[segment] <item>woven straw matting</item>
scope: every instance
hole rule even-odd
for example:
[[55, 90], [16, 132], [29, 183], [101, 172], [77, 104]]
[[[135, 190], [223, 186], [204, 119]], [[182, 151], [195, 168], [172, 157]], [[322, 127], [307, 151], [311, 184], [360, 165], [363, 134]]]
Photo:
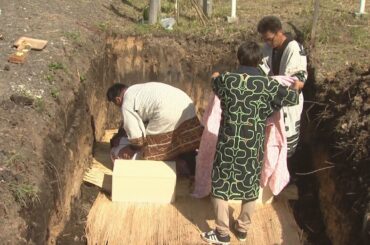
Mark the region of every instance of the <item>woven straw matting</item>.
[[[86, 230], [86, 236], [90, 245], [101, 244], [117, 245], [130, 244], [204, 244], [200, 237], [200, 231], [207, 231], [214, 228], [214, 218], [213, 209], [209, 198], [199, 199], [192, 198], [188, 195], [191, 188], [189, 179], [181, 178], [177, 180], [176, 193], [176, 201], [172, 205], [115, 203], [111, 202], [110, 197], [102, 193], [99, 194], [88, 215]], [[292, 245], [296, 245], [301, 244], [300, 239], [300, 231], [296, 223], [286, 200], [282, 198], [276, 198], [272, 204], [259, 205], [252, 217], [252, 224], [248, 233], [246, 244], [263, 245], [283, 244]], [[240, 204], [232, 203], [229, 210], [234, 220], [240, 212]], [[239, 244], [233, 234], [231, 244]], [[96, 153], [109, 155], [108, 151]], [[100, 157], [100, 159], [109, 159], [109, 157]]]

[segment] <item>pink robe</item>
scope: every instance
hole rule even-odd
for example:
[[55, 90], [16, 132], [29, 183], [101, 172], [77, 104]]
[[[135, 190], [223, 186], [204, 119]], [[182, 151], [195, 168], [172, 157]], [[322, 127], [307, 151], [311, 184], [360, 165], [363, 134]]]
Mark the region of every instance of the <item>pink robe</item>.
[[198, 198], [202, 198], [209, 195], [211, 188], [211, 176], [214, 157], [216, 150], [217, 141], [218, 137], [218, 133], [220, 125], [222, 111], [220, 105], [220, 101], [216, 95], [213, 92], [203, 116], [202, 123], [204, 127], [199, 148], [198, 154], [196, 158], [195, 186], [192, 196]]
[[[262, 187], [269, 186], [274, 195], [278, 195], [281, 191], [289, 182], [290, 177], [287, 165], [287, 142], [283, 114], [282, 109], [273, 113], [266, 121], [265, 144], [265, 151], [260, 183]], [[202, 198], [209, 195], [211, 190], [211, 176], [214, 157], [216, 150], [217, 141], [222, 111], [220, 107], [220, 100], [213, 93], [203, 117], [203, 121], [204, 129], [201, 140], [197, 160], [195, 178], [195, 187], [192, 196], [198, 198]], [[273, 76], [280, 83], [286, 86], [290, 86], [296, 79], [284, 76]], [[299, 103], [303, 106], [303, 98], [301, 95]]]

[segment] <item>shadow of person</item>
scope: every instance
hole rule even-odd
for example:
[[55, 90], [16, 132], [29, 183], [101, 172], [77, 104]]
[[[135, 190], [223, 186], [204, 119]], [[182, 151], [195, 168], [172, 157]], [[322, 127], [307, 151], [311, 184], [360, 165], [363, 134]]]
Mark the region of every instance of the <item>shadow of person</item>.
[[194, 198], [190, 196], [191, 190], [192, 182], [189, 178], [183, 177], [178, 177], [176, 185], [176, 197], [175, 201], [173, 205], [183, 216], [197, 228], [199, 232], [206, 231], [210, 230], [210, 226], [206, 221], [214, 219], [213, 208], [209, 196], [201, 199]]
[[110, 149], [111, 151], [110, 144], [107, 142], [96, 142], [96, 143], [94, 147], [94, 154], [93, 156], [96, 161], [100, 163], [107, 168], [113, 171], [113, 163], [110, 157], [110, 153], [109, 155]]
[[112, 188], [112, 182], [113, 184], [112, 179], [113, 181], [112, 175], [104, 174], [104, 175], [101, 191], [105, 193], [105, 194], [111, 198]]

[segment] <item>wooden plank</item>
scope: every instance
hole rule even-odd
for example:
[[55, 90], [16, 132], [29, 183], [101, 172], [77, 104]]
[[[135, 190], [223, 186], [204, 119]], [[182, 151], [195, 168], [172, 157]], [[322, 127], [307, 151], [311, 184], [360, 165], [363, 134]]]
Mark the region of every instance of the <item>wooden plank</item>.
[[16, 64], [23, 64], [25, 61], [28, 55], [28, 52], [18, 51], [14, 52], [16, 53], [11, 54], [8, 58], [8, 62]]
[[30, 45], [30, 48], [34, 50], [40, 50], [44, 49], [48, 42], [47, 40], [36, 39], [22, 36], [14, 43], [14, 46], [17, 47], [21, 46], [25, 44]]

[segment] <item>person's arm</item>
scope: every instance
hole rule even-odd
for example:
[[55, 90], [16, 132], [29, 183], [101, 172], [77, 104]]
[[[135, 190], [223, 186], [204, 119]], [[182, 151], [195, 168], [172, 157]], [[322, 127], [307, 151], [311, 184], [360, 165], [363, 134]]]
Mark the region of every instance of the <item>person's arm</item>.
[[277, 81], [275, 79], [269, 78], [268, 77], [269, 80], [267, 88], [268, 89], [271, 96], [271, 103], [272, 107], [276, 109], [280, 109], [283, 106], [288, 106], [297, 105], [299, 101], [299, 97], [298, 92], [300, 84], [297, 80], [291, 87], [287, 87], [282, 85]]
[[127, 137], [127, 135], [123, 127], [123, 122], [121, 122], [117, 133], [113, 135], [113, 136], [110, 140], [110, 144], [111, 148], [114, 147], [118, 146], [119, 144], [119, 140], [120, 142], [121, 137]]
[[145, 127], [143, 122], [139, 115], [138, 116], [137, 112], [126, 109], [123, 109], [123, 113], [124, 123], [123, 127], [127, 134], [128, 139], [131, 145], [135, 148], [141, 148], [145, 143]]
[[211, 80], [212, 84], [211, 84], [213, 92], [214, 92], [217, 97], [217, 93], [220, 82], [221, 77], [219, 72], [214, 72], [211, 77]]
[[212, 76], [212, 89], [215, 94], [220, 100], [225, 96], [224, 92], [225, 84], [225, 77], [227, 74], [228, 73], [224, 73], [220, 74], [219, 72], [214, 72]]
[[268, 75], [272, 75], [271, 62], [272, 53], [272, 49], [269, 45], [265, 43], [262, 48], [263, 57], [262, 60], [261, 65], [260, 63], [259, 67], [263, 72], [263, 74]]
[[297, 78], [300, 89], [302, 89], [307, 79], [307, 57], [302, 45], [301, 45], [296, 42], [292, 41], [293, 42], [290, 42], [286, 49], [287, 54], [287, 58], [284, 71], [283, 74], [286, 75]]
[[123, 136], [127, 137], [127, 135], [123, 127], [123, 120], [120, 124], [117, 134], [119, 137], [123, 137]]

